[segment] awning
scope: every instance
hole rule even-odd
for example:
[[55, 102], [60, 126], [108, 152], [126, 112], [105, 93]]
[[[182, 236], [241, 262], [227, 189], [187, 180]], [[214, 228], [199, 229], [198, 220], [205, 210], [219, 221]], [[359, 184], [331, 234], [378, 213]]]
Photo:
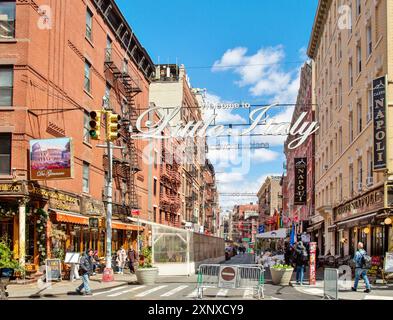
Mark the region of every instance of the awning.
[[313, 225], [308, 228], [307, 227], [307, 232], [312, 232], [316, 230], [320, 229], [324, 221], [320, 221], [322, 222], [319, 222]]
[[55, 215], [55, 220], [58, 222], [70, 223], [77, 224], [85, 225], [89, 225], [89, 218], [80, 214], [72, 212], [58, 210], [56, 209], [52, 209], [48, 209], [53, 212]]
[[375, 217], [377, 215], [377, 211], [373, 213], [357, 217], [343, 221], [337, 222], [337, 226], [340, 227], [345, 227], [349, 228], [362, 225], [363, 223], [365, 224], [369, 223], [371, 219]]
[[256, 235], [257, 238], [272, 239], [283, 239], [287, 237], [287, 229], [285, 228], [281, 228], [283, 229], [280, 229], [263, 233], [259, 234]]
[[[112, 221], [112, 229], [128, 230], [137, 231], [138, 231], [138, 226], [134, 224], [130, 224], [116, 221]], [[143, 226], [139, 226], [139, 231], [143, 231], [144, 229], [144, 227]]]

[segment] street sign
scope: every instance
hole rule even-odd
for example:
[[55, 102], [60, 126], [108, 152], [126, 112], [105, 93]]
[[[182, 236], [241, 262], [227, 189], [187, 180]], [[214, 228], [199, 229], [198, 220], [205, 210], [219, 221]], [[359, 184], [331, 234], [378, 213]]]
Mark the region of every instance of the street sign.
[[222, 288], [236, 288], [236, 284], [237, 268], [236, 266], [221, 266], [220, 268], [219, 287]]
[[258, 228], [258, 233], [264, 233], [265, 231], [265, 226], [264, 225], [260, 225]]

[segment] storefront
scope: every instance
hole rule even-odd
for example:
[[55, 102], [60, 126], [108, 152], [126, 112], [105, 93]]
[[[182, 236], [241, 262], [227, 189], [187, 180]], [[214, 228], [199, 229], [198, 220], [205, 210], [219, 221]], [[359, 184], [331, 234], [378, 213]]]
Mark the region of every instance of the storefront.
[[335, 253], [344, 256], [349, 255], [353, 256], [356, 251], [358, 242], [362, 242], [366, 251], [372, 256], [383, 256], [387, 249], [388, 232], [389, 227], [377, 217], [384, 212], [384, 190], [382, 186], [366, 193], [343, 204], [334, 208], [333, 213], [334, 224], [336, 228], [334, 233]]

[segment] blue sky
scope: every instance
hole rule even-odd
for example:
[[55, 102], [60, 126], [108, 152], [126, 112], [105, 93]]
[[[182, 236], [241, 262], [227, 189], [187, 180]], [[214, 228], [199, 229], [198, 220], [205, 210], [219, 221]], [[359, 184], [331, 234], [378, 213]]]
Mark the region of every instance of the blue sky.
[[[155, 63], [184, 63], [193, 87], [206, 88], [209, 100], [217, 102], [222, 101], [236, 102], [243, 101], [255, 104], [262, 104], [277, 101], [281, 103], [295, 103], [298, 86], [298, 71], [306, 57], [305, 50], [308, 44], [318, 0], [251, 0], [245, 1], [223, 0], [147, 0], [141, 1], [117, 0], [117, 3], [142, 44], [147, 50]], [[247, 165], [222, 166], [217, 160], [217, 153], [209, 153], [216, 166], [217, 176], [220, 192], [256, 192], [267, 174], [282, 173], [282, 166], [284, 159], [282, 152], [282, 138], [266, 139], [259, 137], [252, 142], [269, 142], [271, 146], [268, 150], [258, 149], [249, 154], [229, 152], [235, 159], [246, 158]], [[247, 119], [248, 115], [242, 110], [219, 114], [222, 121], [228, 123]], [[277, 119], [290, 121], [291, 109], [283, 106], [268, 115]], [[230, 206], [240, 201], [245, 202], [255, 200], [242, 198], [233, 199], [221, 198], [221, 203]], [[235, 66], [231, 68], [222, 68], [222, 66]]]

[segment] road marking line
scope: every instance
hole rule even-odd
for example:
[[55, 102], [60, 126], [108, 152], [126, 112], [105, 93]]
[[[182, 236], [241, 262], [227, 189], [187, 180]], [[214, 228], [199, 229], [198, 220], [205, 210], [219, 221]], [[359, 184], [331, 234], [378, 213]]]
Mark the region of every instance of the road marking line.
[[252, 289], [246, 289], [244, 292], [243, 299], [253, 299], [253, 295], [254, 293]]
[[187, 285], [184, 285], [177, 287], [172, 290], [161, 295], [161, 297], [166, 297], [171, 296], [187, 288], [189, 286]]
[[387, 296], [381, 296], [371, 295], [367, 295], [363, 298], [366, 300], [393, 300], [393, 297]]
[[217, 294], [216, 296], [226, 296], [228, 292], [228, 289], [220, 289]]
[[143, 297], [149, 294], [162, 289], [168, 286], [166, 285], [161, 285], [163, 286], [159, 286], [143, 292], [136, 295], [135, 297]]
[[94, 292], [92, 296], [95, 296], [103, 294], [108, 293], [115, 291], [120, 290], [127, 288], [127, 286], [121, 286], [123, 287], [119, 287], [111, 289], [107, 291], [104, 291], [95, 293]]
[[142, 288], [147, 287], [144, 285], [136, 287], [135, 287], [131, 289], [122, 291], [120, 292], [109, 295], [107, 296], [110, 297], [114, 297], [119, 296], [123, 294], [135, 291]]
[[189, 298], [193, 298], [197, 297], [197, 295], [198, 289], [195, 289], [195, 290], [190, 293], [190, 294], [185, 297]]

